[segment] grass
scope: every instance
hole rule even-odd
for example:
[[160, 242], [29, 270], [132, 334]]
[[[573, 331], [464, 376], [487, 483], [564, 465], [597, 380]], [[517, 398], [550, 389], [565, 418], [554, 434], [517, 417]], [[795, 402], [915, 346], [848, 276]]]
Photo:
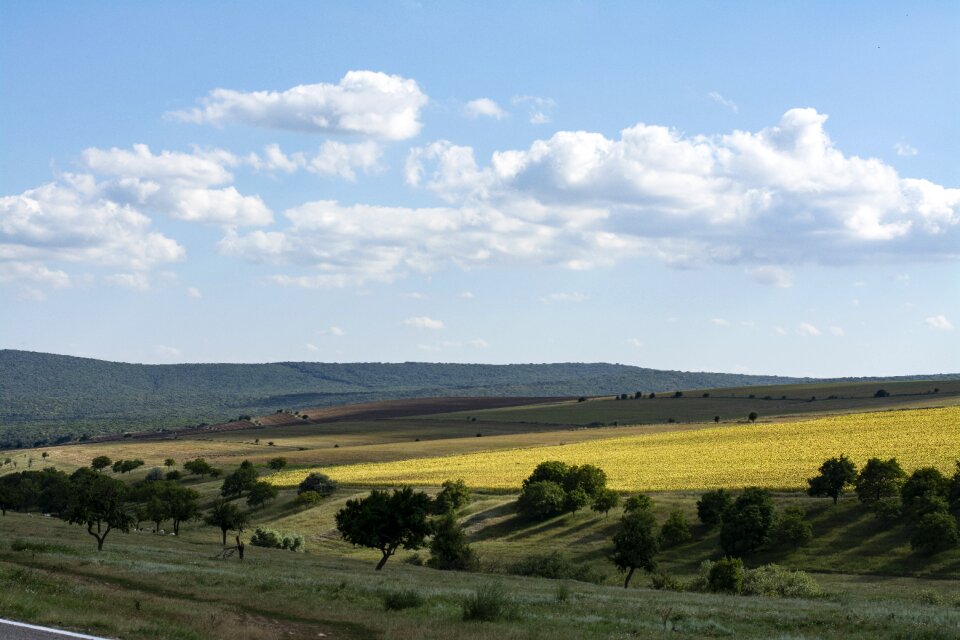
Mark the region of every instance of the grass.
[[[493, 489], [517, 488], [539, 462], [558, 459], [571, 464], [595, 464], [606, 471], [611, 488], [623, 491], [656, 491], [756, 486], [786, 488], [803, 487], [824, 459], [844, 453], [861, 465], [870, 457], [897, 457], [908, 473], [919, 466], [936, 466], [948, 473], [953, 471], [960, 446], [960, 406], [936, 409], [895, 411], [847, 415], [793, 422], [749, 424], [623, 437], [547, 447], [536, 447], [391, 462], [362, 464], [324, 468], [324, 472], [340, 483], [367, 485], [438, 485], [448, 478], [463, 478], [469, 486]], [[276, 474], [269, 480], [281, 486], [294, 486], [310, 472], [309, 468]]]

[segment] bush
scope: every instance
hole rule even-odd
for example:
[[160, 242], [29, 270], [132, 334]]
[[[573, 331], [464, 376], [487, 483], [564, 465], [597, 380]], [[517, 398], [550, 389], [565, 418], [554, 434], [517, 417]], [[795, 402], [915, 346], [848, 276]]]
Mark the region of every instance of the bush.
[[725, 554], [738, 557], [754, 551], [767, 541], [773, 524], [774, 510], [771, 494], [765, 489], [753, 487], [747, 489], [723, 512], [720, 544]]
[[929, 513], [921, 518], [915, 526], [910, 542], [912, 549], [918, 553], [931, 554], [956, 546], [960, 540], [960, 534], [958, 530], [956, 520], [950, 515], [946, 513]]
[[151, 482], [160, 481], [164, 479], [164, 471], [158, 467], [153, 468], [146, 474], [145, 479], [146, 481]]
[[304, 540], [302, 536], [298, 534], [284, 534], [271, 530], [258, 527], [251, 538], [249, 543], [255, 546], [267, 548], [283, 549], [293, 551], [302, 551], [304, 548]]
[[892, 524], [902, 516], [902, 505], [900, 499], [893, 497], [886, 498], [882, 498], [870, 504], [870, 509], [874, 514], [876, 518], [885, 524]]
[[434, 499], [434, 509], [436, 514], [444, 514], [448, 512], [454, 512], [466, 506], [470, 502], [471, 492], [462, 479], [456, 480], [448, 480], [443, 482], [441, 490]]
[[638, 494], [627, 499], [624, 504], [624, 512], [629, 513], [637, 511], [648, 511], [652, 509], [654, 505], [654, 501], [648, 496], [644, 494]]
[[796, 548], [809, 542], [813, 537], [811, 524], [805, 520], [806, 514], [802, 507], [790, 506], [777, 515], [770, 534], [771, 540], [776, 545]]
[[742, 559], [726, 557], [714, 563], [708, 568], [707, 581], [708, 588], [711, 592], [740, 594], [744, 588], [745, 573]]
[[720, 524], [723, 512], [732, 504], [732, 499], [729, 493], [723, 489], [719, 489], [714, 491], [710, 491], [702, 495], [700, 499], [697, 503], [697, 509], [698, 517], [703, 524], [709, 527], [714, 527]]
[[679, 592], [685, 590], [685, 586], [681, 581], [667, 573], [662, 571], [658, 571], [653, 574], [651, 578], [651, 588], [658, 590], [675, 591]]
[[660, 532], [660, 537], [663, 543], [667, 545], [674, 545], [679, 544], [688, 540], [692, 537], [687, 521], [684, 515], [681, 511], [672, 511], [662, 526]]
[[178, 470], [171, 470], [165, 474], [165, 479], [169, 481], [179, 481], [182, 477], [182, 473]]
[[418, 607], [424, 603], [424, 599], [417, 591], [410, 589], [399, 591], [384, 591], [380, 593], [380, 597], [383, 603], [384, 609], [388, 611], [395, 610], [400, 610]]
[[545, 554], [537, 554], [528, 556], [512, 564], [507, 572], [516, 575], [538, 577], [553, 579], [566, 579], [584, 582], [601, 583], [605, 577], [598, 571], [587, 565], [574, 563], [565, 555], [559, 551], [555, 551]]
[[564, 512], [566, 508], [567, 496], [562, 487], [556, 482], [544, 480], [528, 484], [524, 486], [517, 501], [518, 510], [523, 514], [529, 517], [540, 519], [548, 518]]
[[308, 475], [298, 486], [297, 493], [300, 494], [310, 491], [314, 491], [321, 497], [326, 497], [332, 494], [337, 488], [337, 483], [326, 475], [317, 471]]
[[481, 621], [494, 621], [514, 617], [516, 613], [514, 602], [508, 597], [502, 584], [498, 583], [491, 583], [478, 588], [474, 595], [468, 597], [462, 602], [463, 612], [463, 620], [468, 621], [472, 620]]
[[427, 562], [428, 566], [436, 569], [470, 571], [478, 568], [478, 561], [473, 551], [467, 542], [463, 529], [452, 511], [447, 513], [434, 523], [434, 530], [430, 545], [431, 556]]
[[822, 595], [822, 590], [813, 577], [802, 571], [792, 571], [774, 564], [768, 564], [746, 571], [743, 579], [742, 590], [742, 595], [754, 595], [770, 597], [811, 598]]
[[302, 507], [311, 507], [317, 505], [323, 499], [318, 492], [311, 490], [298, 494], [294, 501], [294, 505]]

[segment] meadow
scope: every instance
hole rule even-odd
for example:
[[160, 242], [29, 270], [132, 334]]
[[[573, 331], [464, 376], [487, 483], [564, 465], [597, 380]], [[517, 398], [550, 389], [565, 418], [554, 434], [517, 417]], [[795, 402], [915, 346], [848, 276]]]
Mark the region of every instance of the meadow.
[[[844, 453], [860, 465], [872, 457], [896, 457], [908, 472], [922, 466], [934, 466], [950, 474], [960, 453], [960, 406], [841, 415], [810, 420], [739, 425], [621, 437], [547, 447], [536, 447], [390, 462], [327, 467], [321, 470], [341, 483], [365, 485], [437, 485], [449, 478], [462, 478], [471, 486], [490, 489], [515, 489], [539, 461], [556, 459], [572, 464], [594, 464], [606, 470], [611, 488], [621, 491], [698, 490], [755, 486], [795, 489], [801, 487], [824, 459]], [[269, 478], [279, 486], [291, 486], [300, 482], [312, 469], [298, 469]]]

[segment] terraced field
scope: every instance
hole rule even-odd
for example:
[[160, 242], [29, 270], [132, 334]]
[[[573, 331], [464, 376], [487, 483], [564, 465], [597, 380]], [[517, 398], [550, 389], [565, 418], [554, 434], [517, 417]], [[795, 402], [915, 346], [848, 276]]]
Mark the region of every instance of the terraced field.
[[[781, 488], [800, 488], [825, 458], [845, 453], [860, 465], [871, 457], [897, 457], [908, 472], [920, 466], [935, 466], [950, 473], [960, 452], [960, 407], [853, 414], [801, 421], [738, 425], [597, 440], [557, 446], [526, 448], [390, 462], [328, 467], [322, 470], [341, 483], [360, 485], [438, 485], [448, 478], [463, 478], [471, 486], [492, 489], [515, 489], [537, 464], [545, 460], [556, 459], [573, 464], [596, 464], [606, 471], [613, 489], [628, 491], [696, 490], [721, 487], [734, 488], [751, 485]], [[271, 481], [281, 486], [293, 486], [312, 470], [303, 468], [271, 477]]]

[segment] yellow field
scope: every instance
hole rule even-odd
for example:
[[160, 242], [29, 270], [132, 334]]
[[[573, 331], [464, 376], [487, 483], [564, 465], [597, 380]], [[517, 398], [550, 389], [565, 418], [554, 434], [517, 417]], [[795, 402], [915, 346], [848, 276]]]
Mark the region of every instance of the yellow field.
[[[591, 463], [605, 469], [612, 489], [631, 491], [688, 490], [758, 485], [773, 488], [802, 488], [824, 459], [844, 453], [861, 466], [869, 457], [896, 457], [907, 471], [929, 464], [951, 473], [960, 454], [960, 407], [882, 412], [837, 416], [804, 421], [733, 426], [606, 439], [559, 446], [525, 448], [391, 462], [317, 468], [341, 483], [359, 485], [438, 485], [448, 478], [462, 478], [472, 487], [498, 489], [516, 488], [539, 462], [556, 459], [573, 464]], [[310, 469], [286, 472], [269, 478], [281, 487], [295, 485], [309, 473]]]

